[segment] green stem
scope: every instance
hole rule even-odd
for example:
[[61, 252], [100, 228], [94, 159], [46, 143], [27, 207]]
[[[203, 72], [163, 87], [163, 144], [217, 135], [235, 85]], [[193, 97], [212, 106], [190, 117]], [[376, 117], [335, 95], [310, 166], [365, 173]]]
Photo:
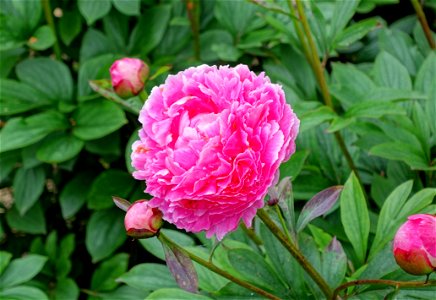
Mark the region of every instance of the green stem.
[[178, 248], [182, 252], [188, 256], [194, 261], [205, 267], [210, 270], [233, 282], [258, 294], [269, 299], [280, 300], [280, 298], [251, 284], [232, 275], [226, 271], [219, 268], [211, 262], [205, 260], [180, 246], [173, 241], [161, 232], [160, 231], [159, 237], [162, 241], [172, 246]]
[[193, 34], [194, 44], [194, 52], [195, 58], [196, 60], [200, 60], [200, 45], [199, 30], [200, 8], [200, 1], [198, 0], [185, 0], [188, 17], [190, 21], [192, 34]]
[[[320, 88], [322, 96], [326, 105], [334, 111], [335, 111], [329, 91], [323, 68], [321, 64], [315, 43], [312, 36], [308, 21], [305, 14], [303, 6], [300, 0], [296, 0], [297, 8], [304, 31], [307, 40], [309, 45], [309, 49], [303, 46], [304, 50], [306, 53], [306, 57], [311, 57], [311, 65]], [[343, 138], [340, 132], [335, 132], [334, 135], [337, 142], [340, 148], [343, 153], [348, 164], [350, 168], [356, 175], [361, 182], [360, 175], [348, 150], [345, 143]], [[299, 35], [300, 40], [305, 38]], [[296, 12], [292, 9], [293, 13]], [[292, 2], [290, 5], [292, 6]]]
[[50, 0], [41, 0], [41, 1], [44, 11], [45, 18], [47, 23], [50, 27], [52, 31], [55, 36], [55, 42], [53, 46], [56, 57], [59, 61], [61, 58], [61, 50], [59, 45], [53, 18], [52, 11], [50, 4]]
[[249, 2], [256, 5], [273, 12], [279, 13], [284, 15], [289, 16], [288, 12], [287, 12], [279, 7], [280, 6], [273, 6], [269, 4], [265, 3], [267, 2], [263, 2], [256, 0], [246, 0]]
[[262, 240], [257, 236], [253, 229], [247, 228], [244, 223], [240, 223], [242, 224], [240, 225], [242, 229], [253, 242], [258, 246], [263, 244]]
[[336, 300], [339, 295], [340, 291], [352, 286], [363, 285], [386, 285], [393, 286], [397, 288], [404, 287], [408, 288], [412, 288], [432, 286], [436, 286], [436, 280], [425, 282], [402, 281], [387, 280], [379, 279], [363, 279], [361, 280], [357, 280], [345, 283], [336, 288], [330, 300]]
[[299, 20], [296, 16], [297, 16], [294, 6], [291, 0], [287, 0], [287, 3], [290, 10], [290, 16], [292, 20], [298, 36], [303, 48], [303, 52], [310, 66], [314, 69], [312, 58], [310, 54], [311, 52], [309, 48], [303, 32], [301, 28]]
[[418, 17], [418, 19], [421, 25], [427, 40], [429, 44], [432, 49], [436, 49], [436, 46], [434, 38], [432, 33], [430, 29], [425, 15], [421, 5], [420, 4], [418, 0], [411, 0], [411, 2], [415, 10]]
[[140, 111], [132, 106], [124, 100], [119, 97], [114, 93], [100, 86], [92, 81], [89, 81], [90, 87], [96, 92], [102, 96], [122, 106], [127, 110], [137, 115], [139, 115]]
[[267, 212], [263, 209], [259, 209], [257, 213], [258, 216], [263, 222], [277, 238], [281, 243], [290, 253], [298, 262], [315, 282], [319, 287], [328, 300], [332, 297], [333, 293], [331, 289], [323, 278], [307, 260], [294, 244], [290, 242], [286, 236], [269, 216]]
[[281, 211], [279, 206], [278, 205], [274, 205], [278, 216], [283, 229], [290, 243], [295, 242], [291, 236], [289, 232], [288, 228], [284, 219]]

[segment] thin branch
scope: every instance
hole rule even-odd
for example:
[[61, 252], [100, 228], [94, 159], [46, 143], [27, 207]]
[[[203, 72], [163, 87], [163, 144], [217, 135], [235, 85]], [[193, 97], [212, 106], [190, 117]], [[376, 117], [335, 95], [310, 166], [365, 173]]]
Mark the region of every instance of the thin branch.
[[436, 49], [436, 46], [435, 41], [433, 35], [429, 26], [425, 15], [421, 5], [420, 4], [418, 0], [411, 0], [411, 2], [415, 10], [427, 40], [429, 44], [432, 49]]
[[334, 293], [330, 299], [332, 300], [336, 300], [339, 295], [340, 291], [352, 286], [363, 285], [386, 285], [393, 286], [397, 288], [403, 287], [412, 288], [432, 286], [436, 286], [436, 280], [433, 280], [425, 282], [402, 281], [387, 280], [379, 279], [363, 279], [361, 280], [357, 280], [345, 283], [335, 289]]
[[44, 12], [45, 18], [47, 23], [51, 29], [55, 37], [55, 42], [53, 46], [56, 57], [59, 61], [61, 58], [61, 51], [58, 40], [58, 36], [57, 36], [55, 27], [50, 4], [50, 0], [41, 0]]
[[[320, 88], [325, 104], [329, 107], [335, 112], [334, 108], [324, 73], [324, 70], [321, 64], [316, 46], [312, 36], [308, 21], [305, 14], [303, 6], [300, 0], [296, 0], [297, 8], [304, 31], [306, 37], [309, 45], [310, 50], [304, 49], [306, 51], [310, 51], [305, 55], [311, 58], [312, 63], [311, 65], [314, 72]], [[348, 164], [350, 168], [356, 175], [361, 183], [361, 179], [359, 173], [349, 152], [347, 148], [343, 138], [341, 134], [337, 130], [334, 134], [336, 140], [340, 148], [343, 153]]]
[[315, 282], [319, 287], [326, 297], [328, 299], [332, 298], [333, 292], [326, 282], [323, 278], [310, 263], [298, 249], [294, 244], [290, 242], [286, 236], [269, 216], [267, 212], [263, 209], [258, 209], [257, 215], [269, 229], [277, 238], [281, 243], [298, 262]]

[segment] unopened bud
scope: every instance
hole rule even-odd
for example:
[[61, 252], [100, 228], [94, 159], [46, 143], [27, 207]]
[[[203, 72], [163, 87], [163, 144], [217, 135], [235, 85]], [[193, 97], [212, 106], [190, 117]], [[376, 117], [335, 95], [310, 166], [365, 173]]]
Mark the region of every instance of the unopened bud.
[[126, 230], [128, 236], [139, 239], [142, 238], [146, 238], [154, 236], [158, 233], [163, 224], [162, 213], [159, 209], [150, 207], [147, 200], [138, 200], [132, 204], [129, 208], [126, 213], [124, 222]]
[[397, 263], [404, 271], [414, 275], [423, 275], [428, 274], [436, 270], [436, 216], [427, 214], [417, 214], [408, 217], [408, 220], [399, 229], [396, 234], [394, 239], [393, 250], [394, 256]]
[[149, 74], [149, 67], [142, 60], [134, 58], [124, 58], [114, 62], [110, 68], [110, 73], [113, 87], [115, 92], [120, 96], [124, 98], [132, 97], [139, 94], [142, 90], [144, 88], [144, 84]]

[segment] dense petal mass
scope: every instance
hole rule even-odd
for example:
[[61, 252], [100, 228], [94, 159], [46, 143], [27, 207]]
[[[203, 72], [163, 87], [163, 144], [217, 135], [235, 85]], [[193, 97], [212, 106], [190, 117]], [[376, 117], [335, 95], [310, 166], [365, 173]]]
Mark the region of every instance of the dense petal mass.
[[286, 102], [284, 92], [280, 86], [272, 83], [263, 73], [257, 75], [249, 70], [246, 65], [239, 65], [233, 68], [226, 66], [221, 67], [202, 65], [168, 77], [164, 84], [153, 89], [141, 112], [139, 120], [143, 124], [139, 134], [140, 140], [133, 144], [132, 163], [135, 169], [134, 178], [147, 181], [146, 192], [153, 196], [150, 205], [163, 211], [164, 219], [174, 224], [179, 228], [193, 232], [206, 231], [208, 238], [215, 234], [219, 240], [227, 233], [236, 229], [241, 219], [249, 226], [258, 209], [264, 206], [263, 199], [276, 174], [280, 163], [288, 159], [295, 150], [295, 140], [298, 133], [299, 120]]

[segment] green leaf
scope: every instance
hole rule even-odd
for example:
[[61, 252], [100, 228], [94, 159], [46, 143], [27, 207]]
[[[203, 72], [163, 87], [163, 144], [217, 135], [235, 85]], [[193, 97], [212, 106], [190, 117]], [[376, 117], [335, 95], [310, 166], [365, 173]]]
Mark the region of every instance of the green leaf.
[[3, 153], [0, 156], [0, 166], [1, 164], [0, 173], [0, 183], [4, 181], [7, 177], [17, 165], [17, 163], [21, 160], [20, 153], [16, 151], [11, 151]]
[[146, 55], [159, 44], [163, 37], [170, 18], [171, 10], [171, 6], [167, 5], [159, 5], [145, 11], [141, 16], [136, 26], [133, 30], [129, 40], [128, 49], [131, 54], [137, 54]]
[[113, 299], [122, 300], [143, 299], [150, 294], [150, 291], [140, 290], [126, 285], [122, 285], [117, 288], [113, 291], [104, 293], [99, 293], [99, 296], [104, 300], [115, 300]]
[[348, 1], [339, 1], [335, 2], [332, 19], [330, 31], [330, 40], [334, 40], [337, 35], [342, 32], [342, 31], [353, 16], [359, 4], [360, 0], [350, 0]]
[[401, 89], [406, 90], [412, 90], [412, 83], [408, 72], [405, 66], [396, 58], [387, 52], [383, 51], [376, 58], [373, 71], [375, 80], [378, 84], [382, 86]]
[[10, 287], [26, 282], [31, 279], [40, 272], [47, 260], [47, 258], [41, 255], [29, 254], [27, 256], [13, 260], [8, 266], [0, 278], [0, 287], [5, 288]]
[[36, 154], [38, 159], [44, 162], [51, 163], [58, 163], [66, 161], [78, 155], [84, 146], [84, 142], [71, 134], [63, 133], [53, 135], [46, 140], [43, 141], [41, 145]]
[[315, 127], [327, 121], [331, 120], [336, 117], [336, 113], [332, 111], [332, 109], [326, 106], [322, 106], [312, 110], [304, 113], [299, 116], [301, 121], [300, 130], [301, 133], [305, 131]]
[[105, 54], [114, 52], [114, 50], [110, 42], [106, 36], [101, 32], [90, 27], [85, 34], [83, 38], [80, 50], [80, 62], [84, 62], [89, 59]]
[[118, 196], [122, 198], [128, 198], [129, 193], [132, 191], [134, 185], [134, 181], [132, 177], [127, 173], [123, 171], [112, 169], [106, 171], [101, 173], [92, 183], [90, 190], [87, 196], [88, 202], [88, 208], [98, 210], [113, 207], [112, 196]]
[[44, 292], [37, 288], [28, 286], [17, 286], [15, 287], [9, 288], [2, 290], [0, 290], [0, 299], [15, 300], [48, 300], [49, 298]]
[[125, 152], [125, 157], [126, 167], [129, 172], [129, 173], [133, 173], [135, 170], [132, 165], [132, 161], [131, 157], [132, 151], [132, 146], [135, 141], [139, 140], [139, 129], [136, 129], [132, 134], [129, 139], [126, 145]]
[[28, 40], [27, 45], [31, 48], [38, 51], [45, 50], [52, 46], [53, 46], [56, 41], [56, 37], [53, 32], [51, 28], [47, 25], [46, 25], [39, 27], [32, 37]]
[[219, 43], [221, 44], [214, 44], [211, 46], [211, 50], [216, 53], [220, 60], [229, 61], [235, 62], [244, 54], [235, 47], [233, 45], [223, 44]]
[[301, 171], [306, 160], [309, 155], [309, 151], [307, 150], [300, 150], [295, 152], [287, 162], [281, 164], [280, 167], [280, 173], [281, 177], [289, 176], [291, 176], [293, 181], [298, 175]]
[[241, 248], [237, 248], [228, 250], [228, 258], [235, 271], [245, 280], [263, 289], [265, 289], [276, 294], [284, 293], [285, 288], [273, 270], [260, 255], [250, 250]]
[[8, 265], [12, 257], [12, 254], [8, 252], [2, 251], [0, 251], [0, 275], [3, 274], [3, 273]]
[[321, 273], [329, 285], [332, 289], [336, 288], [343, 280], [345, 276], [347, 269], [347, 257], [339, 241], [336, 240], [335, 236], [327, 247], [322, 253], [321, 260]]
[[18, 210], [22, 216], [31, 208], [38, 199], [42, 193], [44, 189], [46, 176], [43, 167], [38, 167], [30, 169], [19, 168], [14, 178], [13, 186], [14, 192], [14, 199], [15, 205]]
[[[0, 47], [0, 57], [2, 57], [2, 59], [0, 62], [0, 78], [7, 78], [11, 71], [15, 66], [19, 60], [20, 60], [22, 55], [22, 54], [27, 51], [23, 48], [17, 48], [4, 51], [1, 50], [1, 44]], [[0, 42], [1, 40], [1, 32], [0, 34]], [[1, 93], [1, 89], [0, 87], [0, 91]], [[1, 113], [1, 108], [0, 111]]]
[[392, 249], [392, 242], [390, 239], [386, 239], [385, 246], [379, 249], [379, 250], [369, 257], [369, 262], [366, 267], [364, 271], [360, 274], [359, 279], [366, 279], [381, 278], [390, 273], [400, 268], [396, 263], [394, 257]]
[[63, 300], [67, 299], [70, 300], [74, 300], [79, 298], [80, 291], [75, 281], [69, 278], [62, 278], [57, 281], [56, 286], [54, 292], [55, 297], [53, 298], [56, 300]]
[[13, 205], [12, 209], [7, 212], [6, 217], [7, 222], [10, 228], [14, 229], [16, 231], [24, 232], [34, 234], [46, 234], [46, 227], [45, 222], [44, 213], [39, 203], [37, 201], [36, 204], [32, 207], [22, 216], [19, 213], [17, 209]]
[[370, 154], [382, 157], [388, 159], [393, 160], [397, 160], [402, 161], [409, 165], [412, 169], [417, 170], [436, 170], [436, 166], [430, 167], [425, 158], [423, 151], [412, 144], [408, 144], [404, 142], [390, 142], [381, 144], [375, 146], [370, 149]]
[[95, 21], [103, 17], [107, 14], [108, 14], [111, 8], [111, 1], [109, 0], [90, 1], [88, 0], [79, 0], [78, 3], [78, 7], [81, 13], [85, 19], [88, 25], [92, 25]]
[[69, 125], [67, 121], [63, 115], [54, 111], [47, 111], [24, 118], [21, 117], [10, 119], [3, 128], [0, 133], [0, 139], [2, 142], [0, 146], [0, 152], [22, 148], [35, 143], [42, 139], [53, 131], [66, 129]]
[[73, 82], [70, 71], [66, 65], [59, 61], [56, 61], [49, 58], [41, 57], [39, 58], [27, 59], [17, 65], [16, 72], [19, 79], [23, 82], [28, 84], [52, 101], [71, 101], [73, 94]]
[[250, 3], [243, 1], [217, 1], [215, 4], [214, 14], [219, 23], [231, 32], [234, 37], [238, 36], [239, 37], [243, 36], [246, 31], [247, 33], [250, 26], [254, 19], [254, 15], [257, 10], [256, 6]]
[[217, 44], [219, 40], [219, 44], [232, 44], [233, 40], [232, 36], [228, 31], [217, 29], [212, 29], [214, 30], [209, 30], [201, 33], [200, 38], [200, 43], [201, 53], [200, 51], [201, 60], [207, 62], [211, 62], [215, 61], [219, 59], [218, 53], [212, 50], [213, 45]]
[[63, 15], [59, 21], [59, 34], [61, 39], [66, 46], [69, 46], [74, 39], [78, 36], [82, 29], [82, 23], [80, 15], [76, 10], [72, 11], [64, 11]]
[[107, 210], [102, 210], [93, 213], [86, 228], [86, 247], [92, 258], [93, 264], [111, 255], [119, 246], [123, 244], [126, 238], [125, 230], [123, 222], [124, 217], [124, 213], [119, 211], [119, 209], [111, 209]]
[[292, 289], [292, 290], [299, 294], [294, 297], [296, 299], [301, 299], [302, 294], [299, 293], [304, 293], [305, 286], [305, 280], [302, 272], [304, 272], [301, 267], [291, 255], [284, 247], [271, 233], [263, 224], [260, 224], [260, 233], [267, 254], [275, 270]]
[[[150, 238], [138, 240], [141, 244], [148, 252], [152, 254], [156, 257], [162, 260], [165, 260], [165, 255], [160, 241], [155, 237]], [[195, 244], [194, 240], [189, 236], [179, 231], [168, 229], [161, 229], [164, 234], [174, 241], [179, 245], [186, 247], [194, 246]]]
[[42, 94], [30, 86], [24, 83], [19, 82], [14, 80], [6, 79], [0, 79], [0, 115], [10, 115], [25, 112], [39, 107], [44, 106], [51, 103]]
[[132, 16], [136, 16], [140, 14], [140, 0], [112, 0], [113, 5], [115, 6], [117, 10], [126, 15]]
[[129, 256], [125, 253], [120, 253], [116, 255], [101, 263], [95, 271], [92, 277], [91, 284], [91, 289], [94, 291], [110, 291], [116, 288], [118, 284], [115, 280], [127, 271]]
[[365, 19], [355, 23], [348, 27], [337, 35], [334, 42], [334, 48], [344, 48], [348, 47], [355, 42], [359, 40], [369, 33], [370, 31], [374, 30], [378, 23], [378, 20], [369, 18], [371, 19]]
[[78, 91], [79, 101], [84, 101], [86, 100], [85, 96], [91, 94], [92, 90], [89, 84], [89, 80], [105, 79], [110, 77], [109, 71], [110, 67], [113, 63], [117, 57], [112, 54], [107, 54], [87, 60], [81, 65], [79, 70], [78, 83]]
[[379, 118], [385, 115], [406, 115], [406, 111], [400, 106], [394, 103], [375, 101], [367, 101], [360, 103], [355, 104], [350, 107], [346, 112], [344, 116], [346, 118]]
[[91, 140], [103, 137], [115, 131], [124, 125], [127, 121], [124, 113], [122, 109], [114, 103], [103, 100], [97, 100], [93, 101], [89, 101], [85, 103], [81, 103], [77, 109], [73, 114], [72, 117], [76, 124], [73, 128], [73, 134], [83, 140]]
[[99, 139], [88, 141], [85, 145], [85, 149], [89, 152], [103, 156], [120, 156], [121, 152], [120, 132], [116, 130], [115, 132], [104, 137]]
[[86, 200], [87, 195], [90, 188], [90, 183], [93, 178], [91, 174], [87, 172], [83, 172], [77, 174], [73, 179], [66, 184], [60, 194], [60, 198], [59, 199], [61, 207], [62, 215], [64, 219], [68, 219], [74, 216], [84, 204]]
[[135, 266], [130, 270], [117, 279], [118, 282], [124, 283], [132, 287], [143, 290], [156, 290], [161, 288], [165, 288], [178, 287], [177, 284], [169, 271], [166, 266], [161, 264], [149, 263], [143, 263]]
[[181, 289], [173, 288], [164, 288], [155, 291], [145, 298], [147, 300], [162, 300], [173, 299], [176, 294], [177, 296], [177, 300], [212, 300], [212, 298], [199, 294], [195, 294], [187, 292]]
[[359, 264], [363, 264], [365, 260], [370, 226], [369, 214], [364, 195], [362, 189], [358, 180], [354, 173], [351, 174], [344, 186], [340, 199], [340, 205], [341, 221], [345, 232], [352, 245], [357, 257]]
[[384, 29], [379, 32], [379, 44], [381, 49], [389, 53], [400, 61], [407, 69], [410, 75], [415, 76], [417, 69], [417, 62], [412, 54], [411, 48], [414, 47], [413, 42], [409, 35], [401, 31]]

